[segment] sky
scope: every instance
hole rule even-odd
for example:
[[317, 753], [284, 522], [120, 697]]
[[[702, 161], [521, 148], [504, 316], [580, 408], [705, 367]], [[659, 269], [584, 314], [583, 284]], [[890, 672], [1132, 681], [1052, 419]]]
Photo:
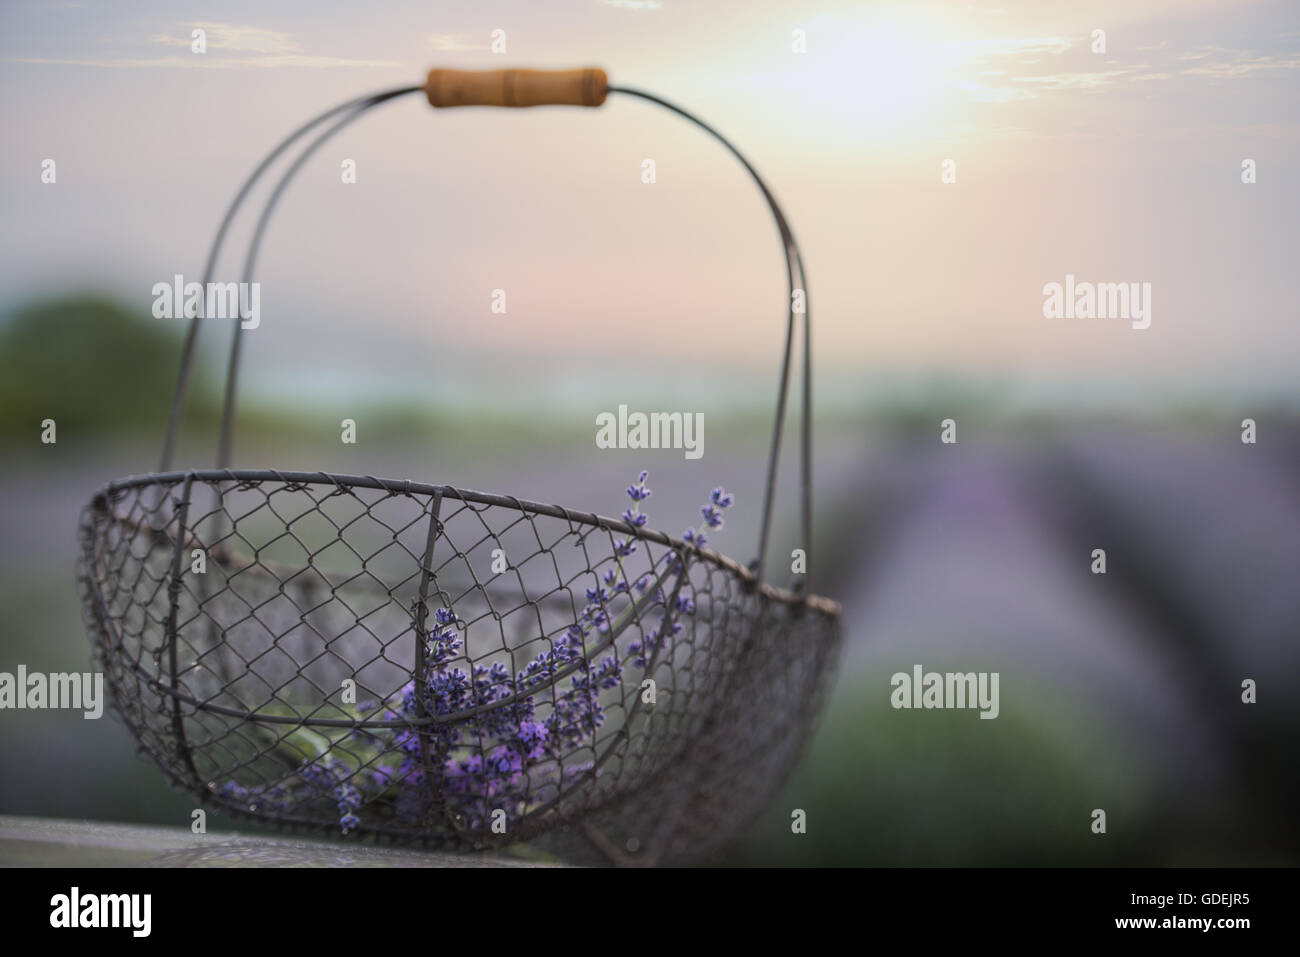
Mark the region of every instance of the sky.
[[[219, 217], [245, 175], [280, 137], [323, 109], [367, 92], [421, 83], [427, 69], [602, 66], [614, 82], [655, 92], [713, 123], [752, 160], [782, 203], [804, 252], [818, 376], [834, 394], [942, 379], [991, 382], [1028, 396], [1063, 395], [1067, 403], [1161, 404], [1176, 395], [1252, 391], [1294, 396], [1300, 329], [1294, 282], [1300, 201], [1300, 3], [1265, 0], [1116, 0], [1112, 2], [688, 2], [625, 0], [415, 3], [6, 2], [0, 9], [0, 210], [0, 312], [38, 296], [87, 289], [109, 291], [148, 317], [153, 284], [179, 273], [197, 280]], [[283, 199], [259, 260], [263, 321], [248, 342], [247, 382], [298, 393], [316, 383], [514, 401], [524, 384], [561, 397], [594, 382], [740, 390], [774, 377], [787, 299], [778, 235], [752, 182], [717, 143], [670, 113], [619, 95], [599, 109], [436, 110], [412, 95], [374, 111], [323, 148]], [[1151, 284], [1151, 323], [1043, 316], [1044, 286], [1078, 280]], [[219, 278], [237, 279], [252, 218], [237, 224]], [[214, 319], [203, 345], [217, 349], [229, 332]], [[507, 290], [507, 314], [491, 312], [492, 289]], [[193, 29], [206, 31], [207, 52], [191, 51]], [[41, 182], [42, 161], [53, 158], [58, 181]], [[341, 163], [355, 161], [356, 183], [342, 183]], [[656, 182], [642, 182], [644, 160], [655, 160]], [[1242, 183], [1244, 161], [1254, 160], [1255, 183]], [[491, 50], [494, 30], [504, 31], [505, 53]]]

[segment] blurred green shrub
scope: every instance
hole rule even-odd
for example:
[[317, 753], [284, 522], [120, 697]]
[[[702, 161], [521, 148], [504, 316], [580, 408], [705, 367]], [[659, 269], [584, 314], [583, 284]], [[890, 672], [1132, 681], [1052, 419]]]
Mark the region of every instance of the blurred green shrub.
[[[180, 325], [151, 320], [108, 299], [93, 295], [42, 300], [22, 307], [0, 324], [0, 434], [36, 433], [43, 419], [54, 419], [60, 429], [93, 430], [97, 432], [161, 434], [178, 368], [182, 338]], [[192, 385], [191, 414], [214, 420], [216, 406], [209, 380], [197, 369]]]

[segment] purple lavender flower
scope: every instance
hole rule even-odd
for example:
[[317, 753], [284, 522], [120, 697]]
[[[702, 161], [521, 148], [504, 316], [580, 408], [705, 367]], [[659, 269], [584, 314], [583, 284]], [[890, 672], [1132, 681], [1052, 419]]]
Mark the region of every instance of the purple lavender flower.
[[708, 504], [701, 508], [701, 513], [707, 526], [712, 529], [720, 529], [724, 523], [724, 519], [722, 511], [712, 504]]
[[[452, 608], [435, 608], [431, 627], [424, 636], [422, 681], [410, 681], [387, 700], [361, 702], [356, 713], [390, 721], [410, 720], [406, 727], [353, 729], [347, 751], [302, 761], [296, 772], [271, 788], [248, 788], [229, 780], [219, 789], [222, 797], [235, 804], [267, 802], [286, 809], [306, 805], [335, 811], [344, 835], [363, 827], [365, 809], [373, 805], [409, 824], [428, 824], [448, 814], [462, 828], [484, 829], [496, 808], [515, 818], [528, 812], [544, 793], [554, 793], [593, 769], [594, 763], [575, 764], [571, 759], [576, 749], [588, 747], [607, 717], [600, 697], [623, 686], [624, 654], [642, 669], [684, 626], [680, 617], [696, 613], [695, 598], [679, 590], [688, 583], [669, 585], [678, 595], [670, 604], [663, 585], [682, 571], [677, 553], [666, 555], [659, 575], [643, 573], [632, 583], [621, 561], [637, 552], [635, 536], [614, 542], [613, 563], [585, 593], [586, 605], [571, 626], [513, 675], [503, 662], [457, 664], [465, 649]], [[651, 588], [663, 611], [659, 626], [621, 643], [602, 637], [610, 651], [595, 662], [586, 658], [591, 636], [619, 635], [630, 622], [632, 590], [644, 596]], [[734, 497], [718, 487], [701, 510], [703, 524], [684, 533], [684, 541], [702, 548], [707, 543], [706, 529], [721, 529]], [[644, 470], [626, 491], [632, 503], [622, 515], [627, 523], [639, 529], [649, 522], [639, 505], [652, 495]], [[468, 717], [431, 723], [428, 718], [473, 711]], [[621, 610], [615, 604], [619, 595], [629, 596]]]
[[645, 484], [648, 477], [648, 471], [642, 471], [636, 483], [628, 487], [627, 492], [628, 496], [635, 502], [643, 501], [651, 496], [652, 492]]

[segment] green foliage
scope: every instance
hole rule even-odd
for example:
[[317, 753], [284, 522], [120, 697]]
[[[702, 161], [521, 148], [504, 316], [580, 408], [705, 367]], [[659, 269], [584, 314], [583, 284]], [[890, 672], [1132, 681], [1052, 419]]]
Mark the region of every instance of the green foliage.
[[[62, 438], [66, 431], [121, 432], [161, 433], [179, 365], [182, 326], [138, 314], [102, 297], [86, 296], [55, 299], [29, 304], [10, 316], [0, 327], [0, 431], [11, 435], [25, 431], [35, 435], [43, 419], [55, 419]], [[202, 376], [196, 376], [194, 405], [210, 418], [214, 407]]]
[[[1036, 683], [1005, 683], [1002, 690], [1003, 712], [995, 721], [979, 720], [973, 711], [897, 711], [889, 705], [888, 666], [880, 674], [845, 676], [801, 766], [783, 792], [721, 860], [727, 864], [869, 866], [1081, 866], [1150, 863], [1153, 816], [1148, 779], [1118, 738], [1108, 734], [1100, 715], [1092, 714], [1056, 689], [1042, 690]], [[1124, 829], [1122, 842], [1092, 834], [1090, 814], [1094, 807], [1106, 808], [1110, 827]], [[791, 808], [802, 808], [807, 814], [807, 834], [791, 834]]]

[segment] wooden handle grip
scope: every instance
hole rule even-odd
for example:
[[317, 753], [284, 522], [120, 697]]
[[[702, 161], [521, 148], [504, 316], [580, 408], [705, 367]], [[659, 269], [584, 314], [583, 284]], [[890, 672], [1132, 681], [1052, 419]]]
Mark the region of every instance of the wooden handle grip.
[[548, 105], [600, 106], [605, 101], [608, 85], [606, 73], [598, 68], [554, 71], [515, 69], [480, 71], [436, 69], [430, 71], [425, 88], [429, 103], [435, 107], [477, 106], [524, 107]]

